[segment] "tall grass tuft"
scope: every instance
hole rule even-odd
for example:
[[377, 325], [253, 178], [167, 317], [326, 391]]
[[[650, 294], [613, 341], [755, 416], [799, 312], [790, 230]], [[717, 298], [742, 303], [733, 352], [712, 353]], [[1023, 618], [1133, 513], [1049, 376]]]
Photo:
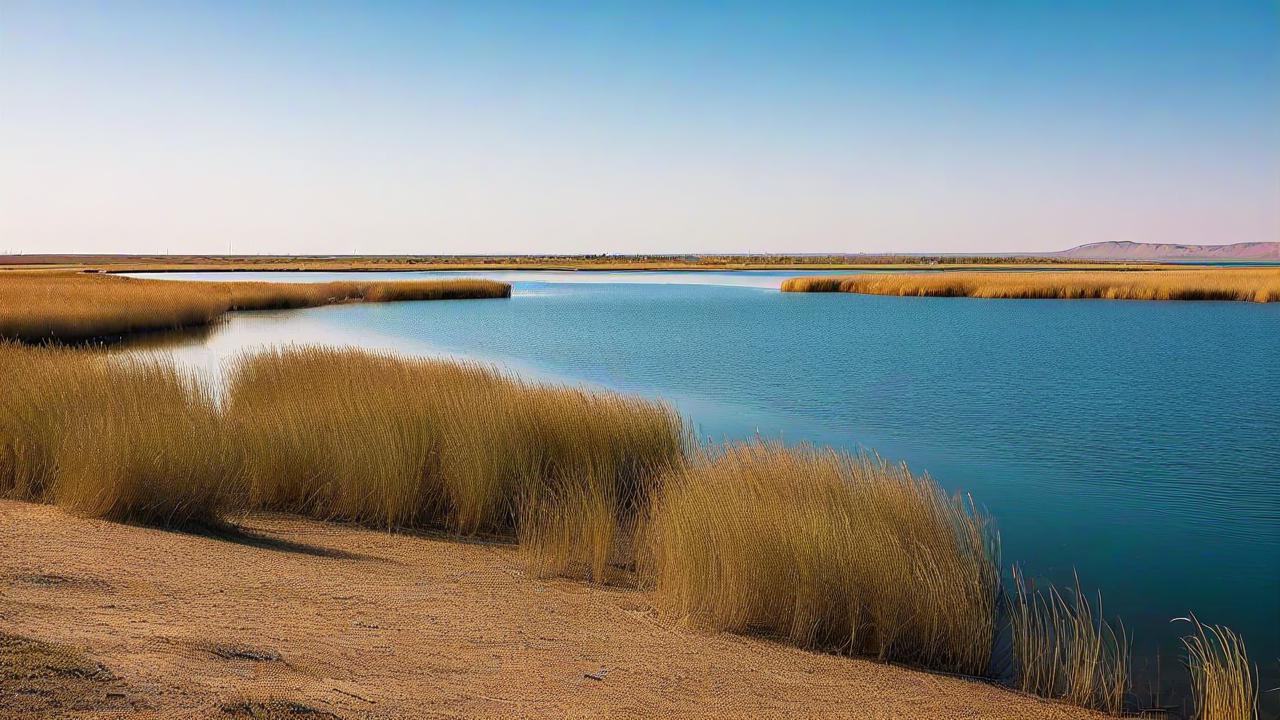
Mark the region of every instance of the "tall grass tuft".
[[0, 340], [0, 495], [25, 500], [42, 501], [48, 488], [56, 476], [56, 456], [69, 419], [84, 405], [101, 403], [108, 387], [107, 378], [99, 353], [77, 352], [59, 348], [32, 348]]
[[657, 601], [666, 613], [715, 628], [739, 632], [755, 630], [780, 635], [799, 646], [863, 654], [966, 674], [985, 674], [992, 653], [994, 610], [998, 592], [997, 541], [986, 516], [966, 500], [946, 496], [931, 479], [875, 458], [804, 447], [790, 449], [771, 442], [754, 442], [712, 449], [668, 477], [647, 527], [646, 573], [655, 585]]
[[1019, 670], [1019, 688], [1026, 692], [1049, 698], [1063, 699], [1074, 704], [1118, 715], [1123, 712], [1130, 682], [1129, 642], [1122, 626], [1117, 630], [1101, 617], [1101, 598], [1096, 611], [1082, 590], [1077, 576], [1074, 587], [1065, 594], [1052, 585], [1041, 591], [1033, 588], [1016, 565], [1013, 570], [1014, 594], [1012, 605], [1012, 621], [1014, 657]]
[[195, 327], [212, 323], [227, 311], [308, 307], [354, 301], [424, 300], [510, 297], [509, 284], [485, 280], [447, 280], [303, 283], [231, 282], [194, 282], [141, 279], [119, 276], [61, 272], [6, 272], [0, 282], [0, 337], [32, 342], [54, 341], [71, 342], [148, 331]]
[[251, 506], [355, 521], [385, 528], [429, 525], [464, 534], [515, 532], [522, 519], [531, 524], [520, 538], [532, 546], [556, 542], [555, 524], [568, 522], [563, 509], [571, 507], [580, 520], [571, 523], [575, 547], [584, 537], [601, 546], [610, 544], [607, 517], [620, 517], [644, 495], [655, 477], [683, 457], [686, 440], [682, 419], [665, 404], [604, 393], [525, 383], [486, 366], [396, 356], [348, 349], [294, 348], [241, 358], [231, 373], [225, 403], [227, 432], [242, 450]]
[[1167, 300], [1220, 300], [1264, 302], [1280, 302], [1280, 268], [1196, 268], [1172, 270], [1019, 272], [951, 272], [875, 274], [790, 278], [781, 285], [784, 292], [839, 292], [883, 295], [994, 298]]
[[172, 526], [215, 524], [238, 503], [238, 467], [235, 454], [220, 431], [217, 407], [203, 384], [164, 361], [140, 361], [93, 352], [0, 344], [0, 363], [7, 381], [0, 389], [0, 494], [27, 500], [49, 501], [86, 516]]
[[238, 457], [220, 430], [218, 410], [205, 385], [164, 362], [116, 359], [111, 372], [110, 397], [102, 405], [88, 406], [69, 418], [57, 455], [57, 476], [49, 489], [51, 501], [82, 515], [117, 520], [130, 520], [165, 526], [216, 525], [240, 503]]
[[1181, 639], [1187, 651], [1187, 663], [1191, 676], [1196, 720], [1255, 720], [1257, 716], [1258, 686], [1255, 669], [1250, 664], [1243, 639], [1225, 626], [1203, 624], [1194, 616], [1176, 619], [1193, 624], [1194, 633]]

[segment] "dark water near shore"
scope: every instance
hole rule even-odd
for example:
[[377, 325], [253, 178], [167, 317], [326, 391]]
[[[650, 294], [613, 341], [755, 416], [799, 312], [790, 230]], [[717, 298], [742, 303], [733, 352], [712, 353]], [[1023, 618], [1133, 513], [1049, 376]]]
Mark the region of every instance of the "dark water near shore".
[[[1107, 616], [1120, 615], [1134, 638], [1142, 691], [1159, 648], [1165, 680], [1183, 677], [1176, 638], [1187, 626], [1169, 622], [1194, 610], [1206, 622], [1226, 624], [1243, 634], [1268, 690], [1280, 682], [1280, 304], [953, 299], [779, 293], [776, 285], [799, 272], [588, 273], [458, 273], [512, 280], [517, 290], [509, 300], [348, 305], [287, 312], [242, 313], [175, 352], [189, 361], [212, 364], [244, 347], [289, 342], [345, 343], [495, 361], [525, 375], [587, 383], [669, 399], [695, 422], [702, 436], [720, 439], [760, 435], [877, 451], [933, 475], [946, 487], [968, 491], [995, 516], [1004, 541], [1004, 560], [1023, 564], [1029, 576], [1068, 583], [1076, 570], [1084, 586], [1102, 591]], [[456, 273], [185, 273], [167, 278], [301, 281], [450, 276]]]

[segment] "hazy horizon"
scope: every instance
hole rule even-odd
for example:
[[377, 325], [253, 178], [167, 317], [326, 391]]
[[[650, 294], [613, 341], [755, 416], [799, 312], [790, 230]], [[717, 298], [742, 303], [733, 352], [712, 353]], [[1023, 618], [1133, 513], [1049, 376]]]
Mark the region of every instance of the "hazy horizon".
[[322, 3], [308, 7], [242, 3], [32, 2], [0, 1], [0, 253], [346, 254], [1037, 253], [1108, 241], [1213, 245], [1280, 240], [1280, 4], [1265, 2], [996, 3], [963, 8], [947, 2], [735, 4]]

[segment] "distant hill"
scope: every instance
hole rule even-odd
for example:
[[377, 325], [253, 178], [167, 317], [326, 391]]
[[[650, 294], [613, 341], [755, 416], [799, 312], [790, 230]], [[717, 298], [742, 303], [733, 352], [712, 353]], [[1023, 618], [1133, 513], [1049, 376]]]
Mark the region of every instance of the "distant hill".
[[1221, 245], [1197, 245], [1125, 242], [1102, 242], [1083, 245], [1053, 254], [1059, 257], [1099, 260], [1255, 260], [1265, 260], [1280, 261], [1280, 242], [1256, 242]]

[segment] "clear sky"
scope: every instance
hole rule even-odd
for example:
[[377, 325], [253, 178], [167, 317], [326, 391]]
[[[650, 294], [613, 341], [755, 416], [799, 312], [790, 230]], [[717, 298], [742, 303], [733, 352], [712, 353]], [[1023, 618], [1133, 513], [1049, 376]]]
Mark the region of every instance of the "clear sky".
[[83, 2], [0, 0], [0, 252], [475, 253], [528, 252], [999, 252], [1051, 250], [1101, 240], [1209, 243], [1280, 240], [1280, 4], [1274, 0], [826, 2], [355, 2]]

